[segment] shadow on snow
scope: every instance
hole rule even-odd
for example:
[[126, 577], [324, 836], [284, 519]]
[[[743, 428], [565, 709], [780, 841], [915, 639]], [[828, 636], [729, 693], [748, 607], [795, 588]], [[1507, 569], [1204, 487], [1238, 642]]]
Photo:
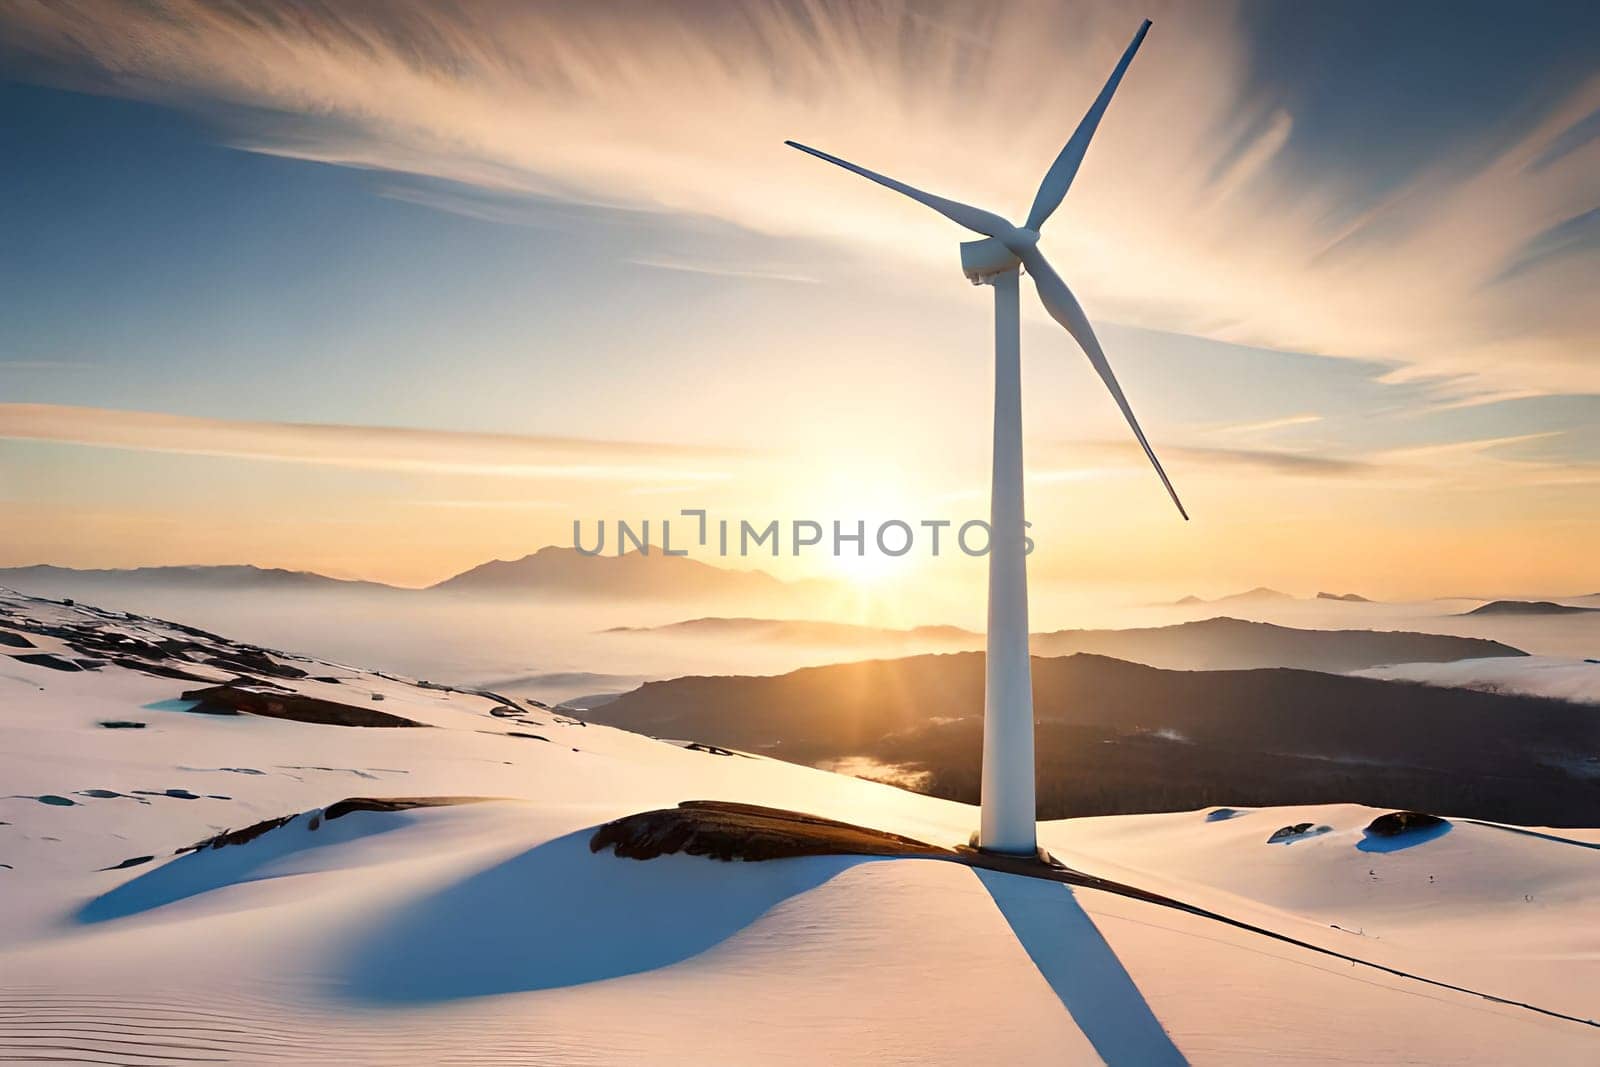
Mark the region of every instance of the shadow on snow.
[[395, 1003], [432, 1002], [571, 986], [653, 970], [684, 961], [720, 944], [787, 899], [818, 887], [866, 857], [820, 857], [731, 864], [675, 854], [642, 861], [589, 853], [590, 828], [540, 845], [409, 903], [361, 936], [350, 955], [347, 994], [358, 1000]]
[[[861, 856], [830, 856], [731, 864], [674, 854], [643, 862], [590, 853], [588, 828], [529, 849], [402, 905], [355, 935], [344, 974], [346, 996], [369, 1003], [416, 1004], [566, 987], [650, 971], [683, 962], [721, 944], [785, 901], [818, 887], [860, 863], [896, 861]], [[1180, 1064], [1184, 1062], [1123, 966], [1066, 885], [980, 870], [976, 874], [1041, 975], [1102, 1058], [1111, 1064]], [[191, 853], [131, 880], [86, 904], [77, 918], [92, 923], [131, 916], [226, 886], [300, 871], [309, 851], [404, 826], [407, 820], [356, 813], [309, 833], [304, 815], [247, 846]]]
[[1429, 842], [1443, 836], [1451, 831], [1453, 824], [1446, 821], [1438, 825], [1422, 829], [1411, 830], [1392, 836], [1383, 836], [1364, 831], [1365, 837], [1355, 845], [1359, 851], [1371, 853], [1387, 853], [1400, 851]]
[[[901, 861], [870, 857], [830, 856], [728, 864], [686, 855], [669, 855], [642, 862], [589, 853], [590, 829], [524, 851], [411, 903], [358, 935], [345, 976], [345, 995], [370, 1003], [413, 1004], [567, 987], [650, 971], [682, 962], [722, 944], [781, 903], [822, 885], [858, 864]], [[1065, 885], [978, 870], [977, 875], [1036, 967], [1102, 1058], [1111, 1064], [1185, 1064], [1117, 957]]]
[[1055, 882], [981, 870], [976, 873], [1035, 966], [1102, 1059], [1109, 1065], [1179, 1065], [1187, 1063], [1154, 1015], [1144, 997], [1090, 917], [1081, 908], [1071, 887]]
[[302, 813], [248, 843], [188, 852], [131, 879], [87, 902], [75, 915], [79, 922], [91, 924], [129, 917], [233, 885], [292, 875], [315, 866], [317, 850], [401, 828], [415, 821], [411, 813], [378, 813], [357, 811], [333, 821], [318, 818], [319, 829], [311, 830], [312, 813]]

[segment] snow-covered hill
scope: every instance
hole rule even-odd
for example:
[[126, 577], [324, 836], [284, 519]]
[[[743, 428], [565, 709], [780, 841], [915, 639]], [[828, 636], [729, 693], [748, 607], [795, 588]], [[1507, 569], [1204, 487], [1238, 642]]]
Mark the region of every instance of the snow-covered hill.
[[[1385, 841], [1362, 833], [1376, 810], [1335, 807], [1104, 818], [1042, 825], [1042, 841], [1068, 864], [1404, 973], [1355, 964], [1199, 915], [1129, 897], [929, 859], [828, 856], [729, 864], [679, 854], [641, 862], [589, 849], [592, 828], [610, 819], [695, 798], [743, 801], [816, 813], [946, 846], [966, 842], [975, 809], [761, 757], [701, 751], [560, 716], [534, 705], [246, 647], [169, 624], [0, 593], [0, 1059], [49, 1062], [539, 1063], [1098, 1062], [1594, 1063], [1600, 1056], [1600, 1030], [1577, 1020], [1600, 1016], [1600, 832], [1531, 833], [1455, 820], [1445, 833]], [[336, 804], [348, 797], [490, 798], [390, 811]], [[1268, 845], [1273, 830], [1304, 821], [1312, 832]], [[217, 847], [174, 852], [246, 827]], [[1418, 980], [1423, 977], [1497, 996], [1512, 1004]]]

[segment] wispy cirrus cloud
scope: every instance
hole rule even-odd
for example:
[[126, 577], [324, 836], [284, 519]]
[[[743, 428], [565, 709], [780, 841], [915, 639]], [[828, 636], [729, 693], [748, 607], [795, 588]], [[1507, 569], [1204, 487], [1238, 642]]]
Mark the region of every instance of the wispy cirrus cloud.
[[[721, 219], [760, 232], [829, 238], [946, 269], [953, 234], [943, 222], [858, 180], [794, 157], [780, 143], [795, 136], [937, 190], [1007, 211], [1021, 207], [1137, 23], [1123, 5], [750, 2], [734, 4], [431, 5], [408, 1], [347, 7], [308, 3], [81, 0], [0, 10], [0, 47], [25, 77], [202, 112], [242, 149], [448, 180], [497, 193], [495, 202], [417, 194], [434, 206], [502, 221], [524, 221], [516, 196]], [[1447, 399], [1600, 391], [1593, 339], [1600, 333], [1600, 259], [1591, 236], [1600, 158], [1598, 75], [1510, 134], [1496, 126], [1376, 200], [1337, 170], [1308, 175], [1284, 163], [1299, 118], [1249, 80], [1248, 44], [1230, 5], [1153, 5], [1156, 24], [1046, 244], [1095, 316], [1249, 344], [1394, 362], [1393, 381], [1436, 380]]]
[[[1335, 481], [1352, 486], [1394, 489], [1466, 489], [1479, 490], [1600, 484], [1600, 464], [1545, 453], [1540, 446], [1554, 445], [1567, 436], [1563, 431], [1542, 432], [1464, 439], [1426, 445], [1382, 449], [1360, 454], [1340, 455], [1266, 448], [1223, 448], [1175, 444], [1160, 449], [1163, 462], [1181, 487], [1185, 478], [1225, 476], [1232, 480], [1245, 473], [1268, 479]], [[1079, 442], [1047, 450], [1047, 459], [1063, 467], [1057, 479], [1115, 476], [1148, 476], [1148, 462], [1136, 444], [1117, 440]]]
[[1359, 475], [1371, 471], [1372, 465], [1364, 460], [1279, 450], [1231, 448], [1181, 447], [1172, 450], [1183, 461], [1215, 469], [1253, 470], [1288, 476], [1323, 477], [1346, 477]]
[[[1301, 478], [1348, 478], [1372, 473], [1376, 466], [1365, 457], [1352, 458], [1308, 452], [1266, 448], [1230, 448], [1193, 445], [1165, 445], [1159, 451], [1164, 463], [1176, 471], [1188, 470], [1204, 474], [1252, 472], [1277, 476]], [[1080, 459], [1088, 468], [1111, 469], [1145, 469], [1149, 463], [1137, 444], [1118, 440], [1080, 442], [1051, 451], [1059, 459]]]
[[627, 260], [633, 265], [652, 269], [754, 280], [776, 281], [805, 284], [817, 284], [820, 279], [807, 275], [785, 271], [781, 269], [756, 266], [747, 267], [654, 257], [650, 258], [641, 258]]
[[367, 426], [248, 421], [48, 404], [0, 404], [0, 438], [116, 449], [365, 469], [561, 480], [700, 484], [727, 480], [746, 454], [735, 450], [652, 443]]
[[1255, 435], [1300, 426], [1316, 424], [1324, 420], [1322, 414], [1302, 413], [1282, 417], [1245, 423], [1238, 423], [1214, 427], [1210, 432], [1221, 435]]

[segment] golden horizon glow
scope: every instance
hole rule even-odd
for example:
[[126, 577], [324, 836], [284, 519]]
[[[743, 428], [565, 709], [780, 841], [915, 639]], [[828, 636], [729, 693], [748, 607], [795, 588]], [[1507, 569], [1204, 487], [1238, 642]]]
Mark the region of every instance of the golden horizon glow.
[[[838, 583], [840, 612], [917, 624], [982, 605], [982, 562], [926, 552], [922, 521], [987, 517], [991, 304], [956, 272], [958, 230], [915, 205], [782, 146], [791, 137], [1002, 213], [1021, 208], [1138, 21], [1122, 4], [741, 2], [728, 5], [368, 5], [348, 11], [175, 0], [155, 6], [87, 0], [0, 11], [10, 96], [40, 120], [15, 124], [18, 220], [15, 312], [0, 323], [0, 564], [99, 567], [246, 562], [421, 587], [485, 561], [571, 543], [573, 520], [662, 520], [690, 507], [753, 523], [909, 522], [918, 544], [906, 557], [778, 553], [704, 561]], [[1248, 6], [1156, 4], [1154, 27], [1043, 244], [1082, 302], [1194, 521], [1180, 524], [1081, 354], [1025, 293], [1023, 338], [1028, 513], [1038, 547], [1028, 566], [1039, 602], [1075, 605], [1271, 586], [1407, 599], [1475, 590], [1555, 595], [1600, 588], [1600, 260], [1595, 202], [1600, 74], [1525, 63], [1495, 113], [1403, 127], [1423, 82], [1388, 81], [1338, 51], [1276, 78]], [[1464, 62], [1437, 77], [1477, 85], [1492, 73]], [[1380, 54], [1410, 44], [1368, 34]]]

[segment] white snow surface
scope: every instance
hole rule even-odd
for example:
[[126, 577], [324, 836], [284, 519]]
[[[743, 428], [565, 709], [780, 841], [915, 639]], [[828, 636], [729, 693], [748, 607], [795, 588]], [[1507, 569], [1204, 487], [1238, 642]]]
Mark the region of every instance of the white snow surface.
[[[690, 799], [736, 800], [807, 811], [948, 845], [967, 841], [976, 809], [844, 776], [744, 755], [715, 755], [526, 708], [521, 721], [490, 715], [498, 700], [279, 654], [274, 659], [335, 681], [282, 682], [297, 691], [402, 715], [430, 728], [344, 727], [186, 711], [174, 698], [199, 684], [113, 666], [68, 673], [14, 657], [70, 649], [31, 635], [35, 648], [0, 646], [0, 950], [0, 1060], [24, 1062], [563, 1063], [1163, 1063], [1600, 1063], [1600, 1029], [1349, 963], [1150, 902], [934, 860], [829, 857], [728, 864], [684, 855], [639, 862], [589, 851], [589, 832], [605, 820]], [[1111, 817], [1041, 824], [1041, 841], [1064, 862], [1389, 967], [1589, 1020], [1600, 1011], [1600, 831], [1510, 829], [1453, 819], [1449, 830], [1389, 851], [1361, 830], [1380, 811], [1352, 805]], [[151, 621], [0, 594], [13, 626], [68, 621], [151, 638], [188, 636]], [[481, 803], [320, 819], [316, 810], [347, 797], [493, 797]], [[245, 844], [172, 855], [217, 831], [306, 812]], [[1267, 845], [1277, 827], [1305, 821], [1329, 830]], [[143, 721], [143, 729], [107, 729], [105, 720]], [[101, 871], [146, 854], [149, 863]]]

